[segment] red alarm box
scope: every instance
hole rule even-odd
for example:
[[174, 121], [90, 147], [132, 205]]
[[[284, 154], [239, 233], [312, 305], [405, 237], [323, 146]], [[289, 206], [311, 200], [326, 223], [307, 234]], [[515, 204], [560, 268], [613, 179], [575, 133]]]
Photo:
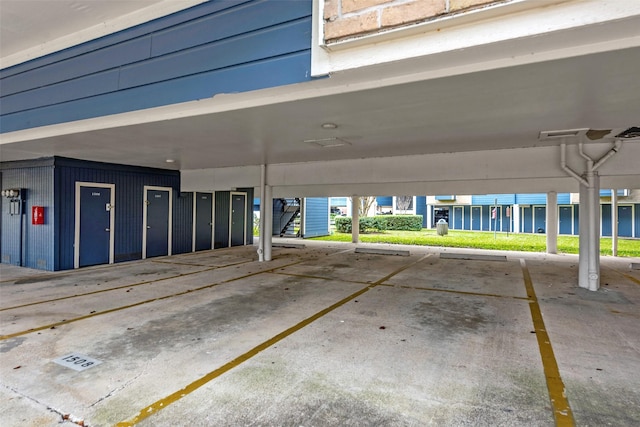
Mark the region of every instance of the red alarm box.
[[45, 208], [42, 206], [32, 206], [32, 224], [35, 225], [43, 225], [45, 224], [44, 213]]

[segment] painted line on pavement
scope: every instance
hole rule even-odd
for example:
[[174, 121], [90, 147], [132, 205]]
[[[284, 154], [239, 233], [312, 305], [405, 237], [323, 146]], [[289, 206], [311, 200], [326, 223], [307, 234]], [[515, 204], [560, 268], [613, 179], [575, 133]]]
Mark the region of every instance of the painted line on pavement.
[[546, 330], [543, 318], [533, 285], [529, 270], [524, 259], [520, 259], [520, 262], [524, 280], [525, 287], [530, 301], [529, 305], [535, 332], [537, 338], [545, 375], [556, 426], [561, 427], [572, 427], [575, 425], [572, 411], [566, 395], [566, 390], [560, 374], [551, 343], [550, 339]]
[[0, 312], [20, 308], [53, 302], [79, 297], [92, 295], [126, 288], [130, 288], [164, 281], [212, 271], [218, 269], [234, 266], [246, 263], [253, 262], [254, 260], [246, 261], [234, 263], [222, 266], [209, 266], [203, 269], [191, 272], [179, 274], [153, 280], [149, 280], [130, 284], [83, 293], [39, 301], [13, 306], [0, 308]]
[[432, 254], [428, 254], [399, 268], [393, 272], [373, 283], [359, 290], [311, 316], [283, 331], [223, 365], [177, 391], [165, 397], [142, 409], [137, 415], [130, 419], [116, 424], [117, 427], [127, 427], [135, 425], [193, 392], [209, 382], [245, 362], [273, 345], [345, 304], [377, 286], [380, 285], [390, 278], [420, 262]]
[[34, 328], [27, 330], [5, 335], [0, 335], [0, 341], [35, 332], [53, 328], [86, 319], [123, 310], [139, 306], [150, 303], [180, 296], [211, 288], [220, 285], [243, 279], [267, 272], [275, 269], [293, 265], [300, 263], [301, 261], [297, 261], [286, 265], [275, 267], [271, 269], [254, 272], [245, 275], [195, 288], [169, 295], [150, 299], [132, 304], [118, 307], [62, 321]]
[[442, 292], [458, 294], [473, 296], [480, 296], [512, 299], [528, 301], [531, 299], [527, 297], [512, 296], [508, 295], [494, 294], [475, 292], [465, 291], [461, 291], [448, 289], [436, 288], [424, 287], [401, 285], [385, 284], [380, 286], [394, 287], [404, 289], [420, 290]]
[[639, 285], [640, 285], [640, 280], [630, 275], [611, 267], [604, 267], [606, 268], [613, 271]]

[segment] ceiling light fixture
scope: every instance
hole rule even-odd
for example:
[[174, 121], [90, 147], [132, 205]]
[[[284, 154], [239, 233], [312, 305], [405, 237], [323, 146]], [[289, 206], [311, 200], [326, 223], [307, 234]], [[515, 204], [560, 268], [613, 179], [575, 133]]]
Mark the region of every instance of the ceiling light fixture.
[[173, 159], [166, 159], [165, 162], [168, 163], [173, 163], [176, 161]]
[[334, 123], [326, 122], [328, 123], [324, 123], [320, 126], [324, 129], [337, 129], [338, 127], [338, 125]]
[[343, 146], [347, 145], [351, 145], [351, 143], [343, 139], [335, 137], [330, 137], [332, 138], [312, 139], [308, 140], [304, 140], [303, 142], [317, 145], [323, 148], [329, 148]]

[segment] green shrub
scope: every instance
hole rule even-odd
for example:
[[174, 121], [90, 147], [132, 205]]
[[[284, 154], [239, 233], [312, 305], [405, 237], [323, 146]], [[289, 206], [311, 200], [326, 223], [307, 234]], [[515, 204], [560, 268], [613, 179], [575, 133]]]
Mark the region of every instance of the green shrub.
[[[372, 217], [363, 217], [359, 218], [359, 231], [365, 233], [375, 231], [393, 230], [420, 231], [422, 228], [422, 215], [380, 215]], [[340, 217], [335, 218], [336, 231], [343, 233], [351, 233], [352, 229], [352, 221], [351, 217]]]
[[[376, 231], [382, 231], [386, 230], [385, 225], [384, 217], [375, 216], [377, 217], [363, 217], [359, 218], [359, 231], [363, 233], [367, 232]], [[340, 216], [335, 218], [335, 223], [336, 231], [343, 233], [352, 233], [352, 217], [344, 217]]]
[[385, 228], [383, 229], [390, 230], [421, 231], [423, 219], [422, 215], [385, 215], [383, 216], [378, 216], [374, 217], [385, 223]]

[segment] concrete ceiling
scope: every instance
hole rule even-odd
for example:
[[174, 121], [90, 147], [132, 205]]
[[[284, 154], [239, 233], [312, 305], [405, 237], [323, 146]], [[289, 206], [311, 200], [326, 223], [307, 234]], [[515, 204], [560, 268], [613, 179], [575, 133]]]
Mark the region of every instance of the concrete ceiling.
[[[189, 169], [356, 158], [529, 147], [559, 143], [555, 141], [539, 141], [540, 131], [576, 128], [608, 129], [634, 126], [640, 123], [640, 100], [638, 78], [640, 74], [640, 48], [616, 51], [358, 91], [320, 96], [179, 118], [49, 137], [2, 146], [2, 157], [6, 160], [52, 155], [147, 166]], [[350, 145], [326, 148], [303, 141], [336, 137], [349, 141]], [[318, 89], [336, 84], [340, 76], [309, 84]], [[198, 103], [214, 106], [223, 102], [226, 95]], [[323, 129], [321, 125], [327, 122], [338, 124], [338, 129]], [[274, 99], [282, 96], [282, 90], [275, 90]], [[167, 165], [166, 159], [176, 159], [175, 164]]]
[[39, 48], [60, 38], [110, 22], [118, 18], [163, 2], [163, 0], [22, 0], [1, 0], [0, 5], [0, 52], [2, 58], [8, 57], [17, 53]]

